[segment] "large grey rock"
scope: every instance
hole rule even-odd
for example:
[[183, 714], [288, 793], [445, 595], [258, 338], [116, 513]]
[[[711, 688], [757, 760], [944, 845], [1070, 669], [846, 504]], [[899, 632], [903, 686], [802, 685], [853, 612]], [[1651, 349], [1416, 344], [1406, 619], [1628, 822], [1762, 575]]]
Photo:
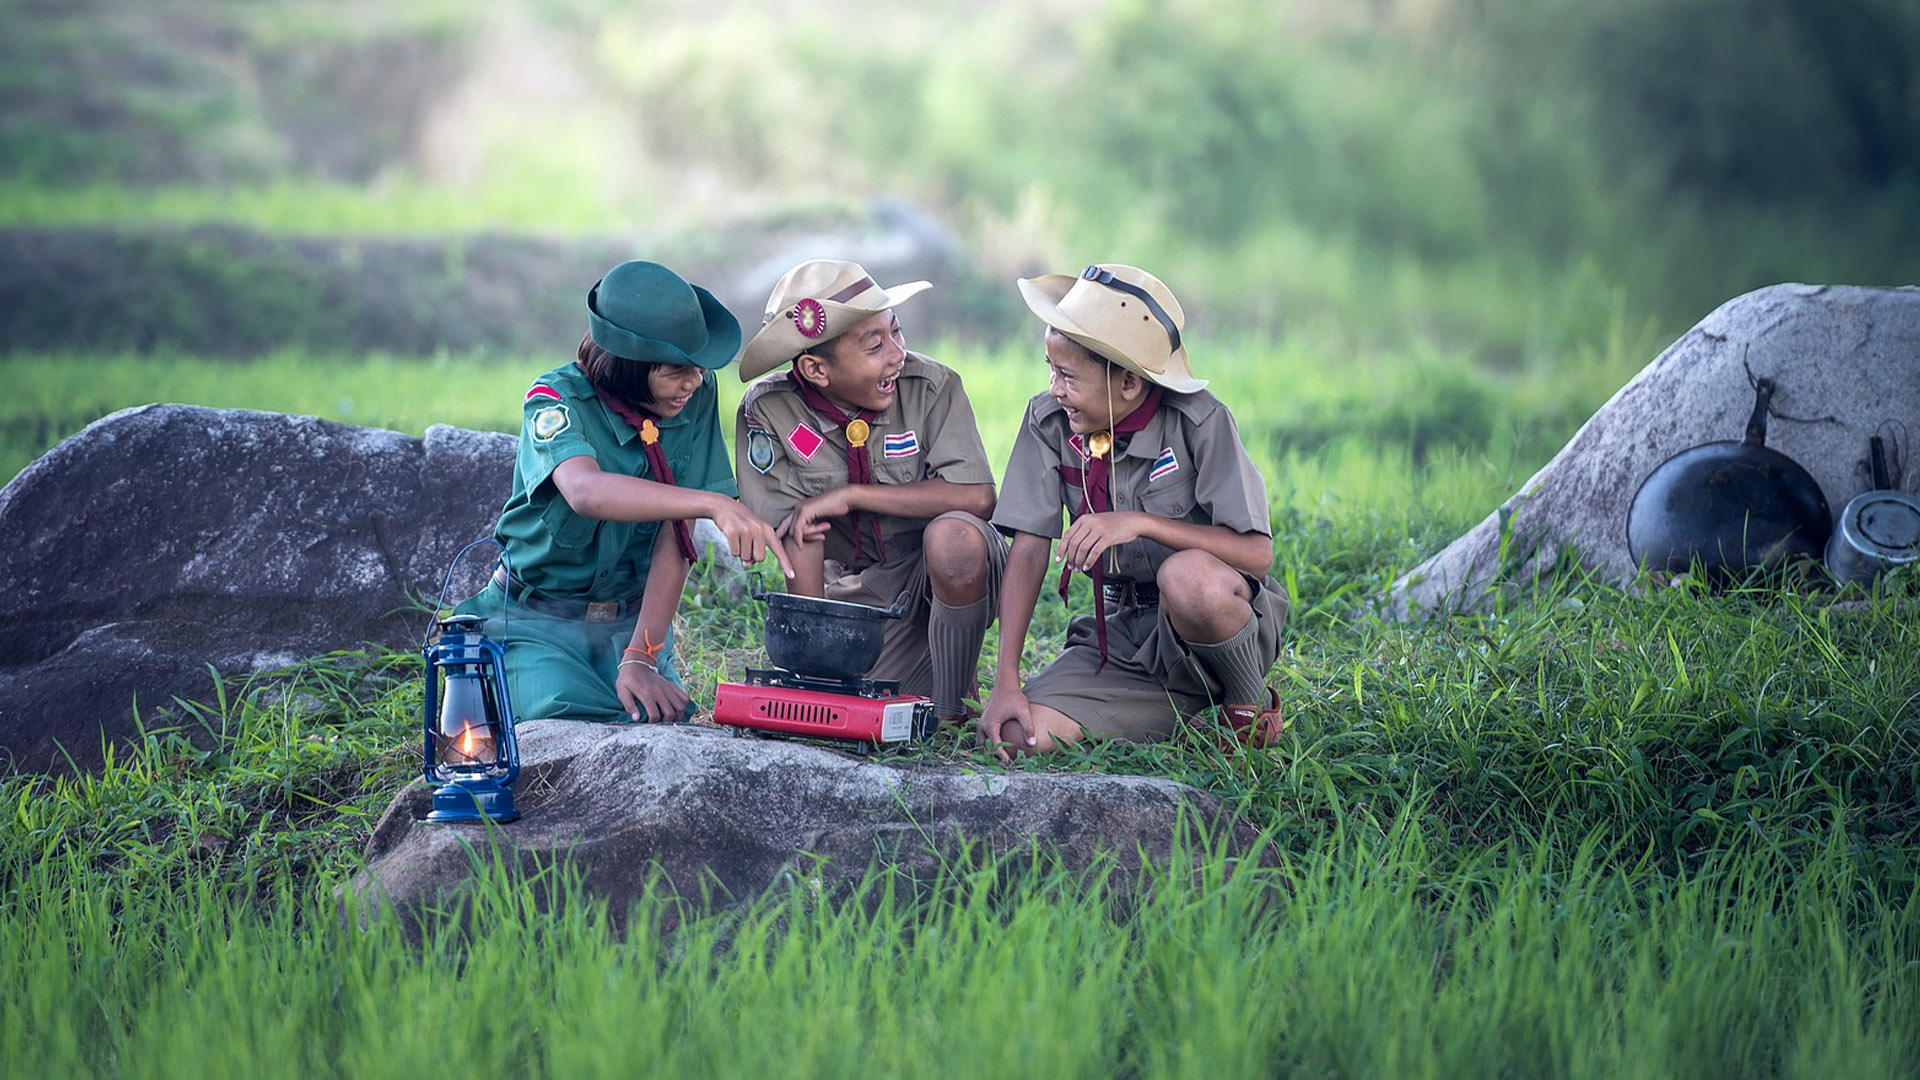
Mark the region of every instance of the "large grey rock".
[[1870, 436], [1888, 437], [1905, 467], [1894, 486], [1911, 494], [1920, 489], [1920, 289], [1784, 284], [1742, 295], [1719, 307], [1662, 353], [1600, 408], [1555, 457], [1484, 521], [1395, 582], [1386, 599], [1386, 610], [1397, 618], [1485, 610], [1500, 588], [1525, 587], [1570, 553], [1600, 581], [1626, 586], [1637, 571], [1627, 543], [1626, 522], [1633, 497], [1648, 474], [1669, 457], [1701, 443], [1741, 439], [1755, 399], [1749, 377], [1771, 376], [1778, 385], [1765, 444], [1799, 462], [1816, 480], [1835, 516], [1853, 496], [1872, 487], [1866, 463]]
[[476, 852], [497, 841], [503, 862], [530, 871], [570, 859], [589, 894], [607, 900], [617, 921], [643, 893], [657, 867], [665, 886], [681, 897], [734, 904], [795, 879], [829, 892], [857, 879], [876, 859], [903, 872], [907, 880], [930, 881], [967, 840], [987, 852], [1042, 847], [1073, 871], [1115, 860], [1121, 882], [1144, 860], [1162, 865], [1174, 855], [1174, 836], [1184, 824], [1200, 826], [1232, 856], [1259, 851], [1251, 827], [1232, 818], [1219, 798], [1161, 778], [1042, 774], [899, 767], [795, 742], [738, 737], [711, 726], [610, 726], [546, 719], [520, 726], [523, 771], [515, 796], [524, 817], [505, 826], [425, 823], [431, 791], [418, 783], [403, 791], [388, 808], [368, 844], [368, 864], [347, 887], [365, 914], [387, 902], [411, 922], [423, 911], [456, 909], [472, 887]]
[[[426, 630], [425, 606], [436, 598], [459, 548], [490, 533], [510, 486], [514, 437], [435, 425], [421, 438], [301, 416], [154, 404], [112, 414], [58, 445], [0, 490], [0, 582], [0, 766], [36, 771], [98, 768], [107, 747], [136, 737], [136, 715], [148, 725], [193, 722], [172, 700], [211, 701], [214, 671], [231, 679], [362, 644], [412, 648]], [[490, 547], [468, 555], [449, 595], [460, 598], [477, 589], [492, 560]], [[710, 542], [720, 534], [707, 522], [700, 535]]]
[[58, 445], [0, 490], [0, 530], [10, 539], [0, 555], [0, 744], [16, 769], [38, 770], [98, 767], [104, 747], [133, 737], [135, 704], [147, 724], [168, 722], [172, 699], [210, 700], [213, 670], [233, 678], [365, 642], [400, 647], [418, 640], [426, 626], [420, 609], [437, 594], [452, 556], [464, 543], [489, 534], [507, 490], [513, 454], [512, 437], [437, 426], [421, 438], [299, 416], [154, 404], [114, 413]]

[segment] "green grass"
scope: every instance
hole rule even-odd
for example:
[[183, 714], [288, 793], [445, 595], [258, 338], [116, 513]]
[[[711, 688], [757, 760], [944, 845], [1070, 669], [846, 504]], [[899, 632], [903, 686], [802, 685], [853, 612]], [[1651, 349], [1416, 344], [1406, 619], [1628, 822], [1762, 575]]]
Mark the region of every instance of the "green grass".
[[[590, 235], [605, 227], [608, 215], [617, 211], [597, 185], [580, 184], [563, 196], [551, 186], [566, 177], [542, 175], [536, 178], [500, 177], [458, 193], [408, 180], [388, 180], [375, 186], [286, 178], [216, 188], [200, 184], [133, 186], [117, 183], [89, 183], [59, 186], [0, 179], [0, 226], [100, 225], [105, 223], [232, 224], [289, 234], [422, 235], [508, 230], [547, 234]], [[622, 216], [637, 217], [638, 207], [628, 207]]]
[[[1920, 692], [1920, 580], [1898, 573], [1869, 593], [1668, 588], [1635, 598], [1569, 576], [1490, 615], [1412, 626], [1377, 622], [1364, 600], [1431, 511], [1345, 504], [1313, 517], [1281, 511], [1278, 566], [1301, 597], [1280, 668], [1289, 734], [1269, 753], [1223, 756], [1199, 735], [1150, 746], [1097, 745], [1019, 769], [1167, 775], [1225, 797], [1271, 837], [1271, 869], [1235, 871], [1206, 855], [1197, 874], [1159, 872], [1140, 905], [1028, 860], [955, 864], [948, 878], [911, 890], [879, 873], [852, 895], [777, 892], [742, 910], [703, 915], [657, 888], [642, 899], [623, 938], [562, 867], [548, 869], [574, 903], [542, 915], [530, 898], [552, 884], [482, 865], [471, 937], [432, 917], [417, 948], [393, 920], [345, 930], [334, 897], [377, 813], [418, 766], [419, 665], [413, 656], [340, 654], [229, 686], [204, 717], [226, 737], [204, 750], [163, 731], [89, 778], [0, 780], [0, 978], [21, 989], [0, 1004], [0, 1052], [21, 1075], [244, 1075], [278, 1067], [318, 1076], [399, 1076], [427, 1065], [556, 1077], [654, 1072], [997, 1076], [1016, 1066], [1061, 1075], [1904, 1076], [1920, 1052]], [[697, 579], [678, 626], [697, 698], [758, 650], [758, 622]], [[897, 759], [920, 766], [997, 768], [969, 733], [950, 733]], [[1065, 611], [1044, 604], [1028, 668], [1060, 643]]]
[[[850, 896], [822, 898], [800, 883], [729, 914], [691, 917], [663, 891], [644, 896], [615, 935], [604, 905], [583, 897], [568, 866], [515, 876], [478, 852], [468, 934], [452, 921], [429, 925], [416, 946], [392, 917], [361, 930], [321, 882], [248, 903], [213, 873], [193, 872], [162, 891], [137, 878], [77, 870], [75, 860], [11, 861], [0, 929], [0, 972], [15, 989], [0, 1008], [0, 1048], [20, 1075], [397, 1077], [433, 1070], [532, 1076], [1002, 1076], [1022, 1070], [1053, 1076], [1898, 1076], [1913, 1066], [1918, 908], [1912, 890], [1863, 907], [1861, 883], [1838, 836], [1804, 860], [1762, 851], [1718, 856], [1685, 877], [1659, 879], [1613, 870], [1592, 846], [1568, 854], [1522, 846], [1450, 867], [1410, 818], [1378, 830], [1329, 830], [1321, 844], [1270, 869], [1152, 871], [1141, 881], [1076, 881], [1042, 858], [956, 859], [937, 881], [910, 884], [875, 871]], [[577, 899], [558, 912], [541, 913], [531, 901], [537, 886]]]
[[[1503, 595], [1494, 614], [1409, 626], [1378, 621], [1370, 603], [1385, 584], [1504, 498], [1624, 376], [1626, 345], [1594, 350], [1577, 378], [1522, 367], [1498, 376], [1443, 352], [1339, 356], [1305, 336], [1277, 346], [1216, 344], [1198, 362], [1236, 412], [1272, 493], [1278, 573], [1297, 601], [1278, 678], [1288, 712], [1287, 738], [1266, 754], [1223, 756], [1198, 732], [1161, 745], [1097, 744], [1018, 769], [1166, 775], [1225, 797], [1271, 837], [1271, 869], [1160, 875], [1140, 908], [1041, 863], [964, 863], [918, 892], [877, 873], [854, 895], [773, 894], [742, 910], [705, 914], [656, 888], [622, 925], [587, 898], [545, 915], [530, 906], [540, 882], [483, 867], [472, 937], [434, 919], [417, 948], [394, 922], [344, 929], [335, 898], [379, 812], [418, 771], [420, 663], [412, 654], [338, 654], [226, 685], [199, 718], [224, 734], [210, 747], [158, 730], [94, 776], [0, 778], [0, 978], [22, 989], [0, 1005], [0, 1052], [19, 1075], [398, 1075], [432, 1067], [553, 1075], [788, 1073], [1174, 1075], [1901, 1076], [1920, 1057], [1920, 670], [1920, 578], [1902, 571], [1869, 592], [1754, 588], [1711, 594], [1689, 583], [1630, 596], [1564, 572], [1540, 593]], [[319, 413], [416, 432], [432, 421], [508, 429], [540, 358], [334, 358], [287, 354], [243, 366], [167, 358], [12, 359], [9, 426], [35, 416], [62, 427], [141, 399]], [[760, 654], [759, 622], [699, 576], [677, 618], [689, 687], [700, 701]], [[997, 461], [1040, 368], [1028, 349], [935, 349], [963, 371]], [[970, 732], [949, 731], [894, 758], [918, 766], [997, 769]], [[1060, 645], [1069, 608], [1043, 602], [1023, 665], [1033, 671]]]

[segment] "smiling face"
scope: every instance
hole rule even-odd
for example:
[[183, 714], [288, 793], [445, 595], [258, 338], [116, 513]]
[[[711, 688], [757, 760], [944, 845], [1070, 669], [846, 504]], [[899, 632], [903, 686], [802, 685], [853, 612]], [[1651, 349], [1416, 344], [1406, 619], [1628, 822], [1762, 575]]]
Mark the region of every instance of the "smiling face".
[[701, 386], [705, 369], [690, 365], [670, 365], [653, 363], [647, 377], [648, 385], [653, 401], [640, 404], [641, 408], [663, 418], [673, 418], [683, 411], [694, 392]]
[[1065, 411], [1071, 430], [1077, 434], [1106, 430], [1131, 413], [1145, 397], [1145, 382], [1130, 371], [1104, 362], [1082, 346], [1055, 330], [1049, 329], [1044, 340], [1049, 372], [1048, 392]]
[[897, 379], [906, 355], [901, 326], [893, 311], [887, 309], [863, 321], [814, 352], [802, 353], [796, 360], [797, 374], [821, 390], [832, 403], [848, 412], [885, 410], [897, 397]]

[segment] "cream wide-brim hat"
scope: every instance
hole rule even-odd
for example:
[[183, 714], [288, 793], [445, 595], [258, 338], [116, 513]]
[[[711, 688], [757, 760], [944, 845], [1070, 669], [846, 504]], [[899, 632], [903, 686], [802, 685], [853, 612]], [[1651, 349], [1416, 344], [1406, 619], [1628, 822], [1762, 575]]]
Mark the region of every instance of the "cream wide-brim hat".
[[796, 265], [777, 282], [765, 308], [762, 327], [747, 344], [740, 359], [739, 374], [744, 383], [791, 362], [799, 353], [816, 350], [866, 319], [891, 309], [932, 286], [924, 279], [882, 289], [859, 263], [843, 260], [815, 259]]
[[1017, 285], [1028, 307], [1042, 320], [1085, 348], [1168, 390], [1185, 393], [1202, 390], [1208, 382], [1194, 377], [1180, 333], [1184, 330], [1184, 312], [1170, 290], [1156, 276], [1133, 266], [1110, 263], [1090, 266], [1078, 276], [1054, 274], [1018, 279]]

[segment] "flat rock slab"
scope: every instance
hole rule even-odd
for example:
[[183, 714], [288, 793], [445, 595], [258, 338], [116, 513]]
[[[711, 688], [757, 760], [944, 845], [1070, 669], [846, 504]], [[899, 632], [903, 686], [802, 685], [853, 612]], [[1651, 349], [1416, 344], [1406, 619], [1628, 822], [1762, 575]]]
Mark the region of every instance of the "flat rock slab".
[[1892, 487], [1910, 494], [1920, 491], [1920, 288], [1787, 285], [1759, 289], [1725, 303], [1664, 351], [1599, 409], [1554, 458], [1480, 524], [1397, 580], [1383, 600], [1387, 614], [1400, 618], [1486, 611], [1500, 589], [1526, 588], [1569, 555], [1602, 582], [1625, 587], [1638, 571], [1627, 541], [1628, 510], [1645, 477], [1672, 455], [1703, 443], [1741, 440], [1755, 401], [1751, 378], [1770, 377], [1777, 383], [1765, 444], [1798, 462], [1813, 476], [1836, 518], [1852, 497], [1873, 487], [1867, 464], [1870, 436], [1887, 438], [1898, 466]]
[[432, 796], [424, 784], [411, 785], [390, 804], [368, 845], [368, 865], [347, 887], [365, 912], [383, 899], [411, 921], [425, 910], [456, 908], [471, 886], [476, 859], [495, 837], [504, 860], [529, 871], [568, 858], [581, 871], [586, 892], [609, 902], [612, 917], [620, 921], [657, 873], [678, 896], [734, 904], [798, 878], [828, 891], [859, 879], [877, 859], [922, 882], [935, 879], [944, 860], [970, 841], [991, 851], [1023, 850], [1036, 844], [1076, 872], [1114, 859], [1121, 871], [1171, 859], [1182, 823], [1198, 824], [1237, 853], [1256, 850], [1255, 835], [1218, 797], [1166, 779], [908, 767], [796, 742], [743, 737], [713, 726], [631, 726], [544, 719], [520, 725], [523, 771], [514, 795], [524, 817], [505, 825], [425, 823]]

